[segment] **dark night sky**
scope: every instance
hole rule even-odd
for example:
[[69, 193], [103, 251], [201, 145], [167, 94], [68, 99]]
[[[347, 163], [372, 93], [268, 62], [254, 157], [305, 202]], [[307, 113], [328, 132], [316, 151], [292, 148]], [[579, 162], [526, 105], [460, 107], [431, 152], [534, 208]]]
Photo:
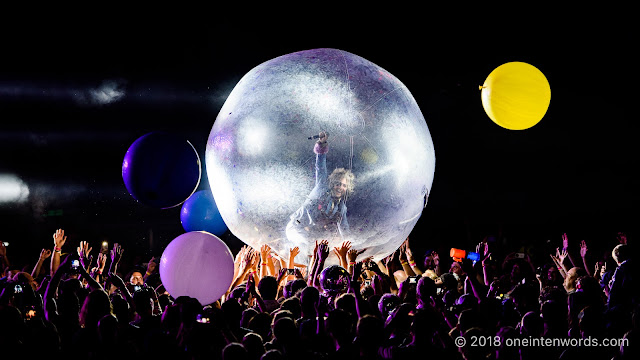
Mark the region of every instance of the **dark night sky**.
[[[631, 114], [633, 80], [631, 25], [623, 20], [601, 23], [588, 17], [555, 22], [543, 18], [527, 21], [517, 18], [496, 21], [407, 11], [404, 16], [355, 16], [327, 18], [292, 17], [253, 19], [194, 12], [187, 14], [176, 13], [142, 17], [132, 14], [108, 16], [29, 17], [0, 22], [0, 174], [15, 174], [31, 189], [29, 199], [22, 203], [0, 203], [4, 241], [10, 241], [13, 254], [23, 250], [35, 259], [40, 248], [50, 245], [52, 233], [61, 226], [67, 230], [72, 241], [119, 241], [142, 252], [160, 254], [164, 245], [183, 232], [179, 218], [180, 207], [162, 211], [139, 204], [126, 192], [121, 175], [122, 158], [130, 144], [145, 133], [164, 129], [186, 137], [196, 148], [202, 160], [213, 121], [229, 92], [246, 72], [263, 62], [288, 53], [321, 47], [338, 48], [363, 57], [391, 72], [409, 88], [425, 115], [436, 149], [436, 171], [430, 201], [411, 237], [417, 248], [470, 246], [489, 234], [540, 245], [550, 238], [557, 246], [564, 231], [575, 241], [585, 239], [593, 244], [613, 239], [617, 230], [634, 234], [637, 222], [635, 160], [631, 154], [635, 144], [637, 115]], [[495, 67], [510, 61], [523, 61], [538, 67], [551, 83], [551, 105], [543, 121], [527, 131], [509, 131], [494, 124], [483, 111], [478, 87]], [[92, 89], [116, 90], [114, 102], [101, 104], [92, 100]], [[229, 232], [223, 237], [234, 250], [240, 244]], [[208, 187], [205, 168], [199, 189]]]

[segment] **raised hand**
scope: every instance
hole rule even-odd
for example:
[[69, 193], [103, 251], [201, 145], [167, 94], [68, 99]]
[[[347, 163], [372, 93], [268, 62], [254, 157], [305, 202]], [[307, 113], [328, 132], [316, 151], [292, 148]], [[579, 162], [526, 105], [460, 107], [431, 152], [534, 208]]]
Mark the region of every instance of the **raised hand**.
[[64, 230], [63, 229], [59, 229], [53, 234], [54, 246], [57, 249], [61, 249], [62, 247], [65, 243], [67, 238], [64, 234]]
[[266, 262], [270, 252], [271, 252], [271, 249], [269, 245], [267, 244], [263, 244], [260, 249], [260, 253], [261, 257], [263, 263]]
[[568, 249], [569, 244], [567, 234], [565, 233], [562, 235], [563, 249]]
[[580, 244], [580, 255], [583, 259], [586, 255], [588, 250], [585, 240], [582, 240]]
[[122, 257], [123, 251], [124, 251], [122, 247], [117, 243], [114, 243], [114, 247], [113, 248], [110, 252], [112, 264], [118, 264]]
[[234, 262], [239, 264], [244, 259], [245, 255], [249, 248], [247, 245], [244, 245], [236, 255]]
[[407, 236], [407, 238], [401, 245], [397, 251], [398, 251], [398, 256], [400, 261], [403, 262], [407, 262], [407, 259], [406, 250], [408, 247], [408, 242], [409, 238]]
[[152, 274], [155, 270], [157, 267], [156, 257], [152, 257], [148, 263], [146, 274]]
[[88, 269], [89, 268], [92, 261], [93, 257], [89, 255], [92, 249], [92, 246], [90, 249], [88, 242], [85, 241], [81, 241], [79, 246], [77, 248], [77, 252], [81, 263], [84, 269]]
[[476, 253], [477, 253], [485, 258], [488, 253], [488, 245], [485, 241], [481, 242], [476, 246]]
[[433, 263], [436, 267], [439, 263], [439, 256], [437, 252], [435, 251], [434, 250], [431, 254], [431, 256], [433, 260]]
[[256, 255], [253, 249], [249, 248], [248, 250], [244, 252], [243, 257], [243, 259], [240, 265], [240, 272], [244, 272], [249, 271], [252, 267], [254, 263], [254, 259]]
[[333, 251], [339, 259], [346, 259], [347, 253], [351, 247], [351, 243], [348, 241], [344, 241], [340, 247], [334, 247]]
[[52, 253], [51, 250], [47, 249], [42, 249], [40, 255], [40, 260], [43, 261], [50, 257]]
[[101, 253], [98, 254], [97, 265], [99, 270], [101, 274], [102, 273], [106, 264], [107, 259], [107, 255], [106, 254], [101, 252]]
[[567, 249], [566, 248], [561, 251], [557, 248], [556, 256], [561, 264], [563, 264], [565, 259], [568, 255]]
[[349, 263], [351, 263], [356, 262], [357, 256], [358, 256], [363, 253], [366, 249], [357, 250], [355, 249], [351, 249], [347, 252], [347, 256]]
[[246, 287], [246, 291], [254, 296], [256, 293], [255, 279], [253, 275], [254, 274], [250, 274], [247, 279]]
[[384, 260], [385, 267], [387, 268], [388, 274], [388, 275], [392, 277], [396, 270], [398, 270], [397, 265], [395, 261], [398, 257], [398, 250], [396, 250]]
[[289, 258], [290, 262], [293, 262], [295, 258], [300, 252], [299, 247], [295, 247], [290, 249], [290, 254]]
[[404, 251], [406, 259], [409, 263], [414, 263], [414, 257], [410, 248], [408, 240], [410, 238], [407, 238], [406, 245]]
[[277, 282], [279, 285], [282, 280], [287, 274], [287, 268], [281, 268], [279, 271], [277, 279]]
[[322, 240], [318, 246], [318, 251], [317, 256], [318, 260], [323, 261], [327, 259], [329, 252], [328, 240]]

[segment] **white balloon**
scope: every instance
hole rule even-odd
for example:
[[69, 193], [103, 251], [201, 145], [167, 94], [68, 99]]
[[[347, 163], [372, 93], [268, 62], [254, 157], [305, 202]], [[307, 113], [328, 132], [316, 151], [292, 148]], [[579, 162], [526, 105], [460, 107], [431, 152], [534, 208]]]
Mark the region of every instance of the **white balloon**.
[[[205, 158], [210, 186], [224, 222], [235, 236], [255, 248], [267, 243], [282, 256], [288, 259], [289, 249], [298, 246], [301, 251], [295, 262], [307, 264], [316, 240], [328, 239], [331, 247], [338, 246], [344, 241], [351, 241], [352, 248], [367, 250], [360, 258], [371, 255], [377, 260], [393, 252], [407, 237], [420, 217], [432, 185], [435, 167], [434, 147], [426, 122], [413, 96], [399, 80], [382, 68], [356, 55], [336, 49], [316, 49], [284, 55], [266, 62], [249, 71], [231, 92], [216, 119], [208, 139]], [[354, 191], [347, 196], [331, 192], [325, 178], [336, 168], [349, 169], [355, 176]], [[328, 153], [317, 156], [314, 151], [315, 140], [307, 138], [328, 131]], [[319, 171], [316, 179], [316, 161], [320, 166], [326, 163], [327, 172]], [[332, 253], [326, 264], [336, 263]]]
[[229, 288], [233, 280], [234, 266], [234, 257], [226, 244], [213, 234], [203, 231], [193, 231], [180, 235], [170, 242], [162, 254], [159, 265], [159, 270], [162, 283], [172, 297], [187, 296], [198, 299], [203, 306], [212, 303], [219, 299]]

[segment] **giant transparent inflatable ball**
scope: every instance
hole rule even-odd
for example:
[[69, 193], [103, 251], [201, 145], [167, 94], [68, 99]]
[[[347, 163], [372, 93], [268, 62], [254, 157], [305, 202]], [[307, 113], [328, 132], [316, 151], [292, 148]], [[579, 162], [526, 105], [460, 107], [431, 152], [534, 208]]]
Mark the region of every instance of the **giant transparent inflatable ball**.
[[[291, 248], [297, 247], [301, 250], [295, 262], [307, 265], [317, 241], [328, 240], [331, 248], [350, 240], [353, 249], [367, 249], [357, 259], [373, 256], [376, 261], [395, 251], [412, 231], [426, 205], [435, 170], [434, 146], [424, 117], [415, 99], [403, 83], [383, 68], [359, 56], [338, 49], [315, 49], [284, 55], [260, 64], [248, 72], [233, 89], [217, 116], [207, 142], [205, 160], [210, 186], [221, 215], [230, 231], [245, 243], [257, 249], [266, 243], [279, 255], [287, 259]], [[326, 265], [337, 264], [338, 260], [331, 251]]]

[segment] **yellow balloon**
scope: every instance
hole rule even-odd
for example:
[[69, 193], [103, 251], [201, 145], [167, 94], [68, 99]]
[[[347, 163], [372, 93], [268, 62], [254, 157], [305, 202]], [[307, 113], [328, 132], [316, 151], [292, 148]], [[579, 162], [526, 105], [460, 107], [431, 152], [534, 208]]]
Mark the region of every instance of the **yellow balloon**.
[[524, 130], [536, 125], [545, 115], [549, 106], [551, 95], [550, 86], [544, 74], [534, 66], [523, 62], [509, 62], [498, 67], [491, 72], [481, 88], [481, 99], [485, 111], [492, 121], [504, 128], [515, 130]]

